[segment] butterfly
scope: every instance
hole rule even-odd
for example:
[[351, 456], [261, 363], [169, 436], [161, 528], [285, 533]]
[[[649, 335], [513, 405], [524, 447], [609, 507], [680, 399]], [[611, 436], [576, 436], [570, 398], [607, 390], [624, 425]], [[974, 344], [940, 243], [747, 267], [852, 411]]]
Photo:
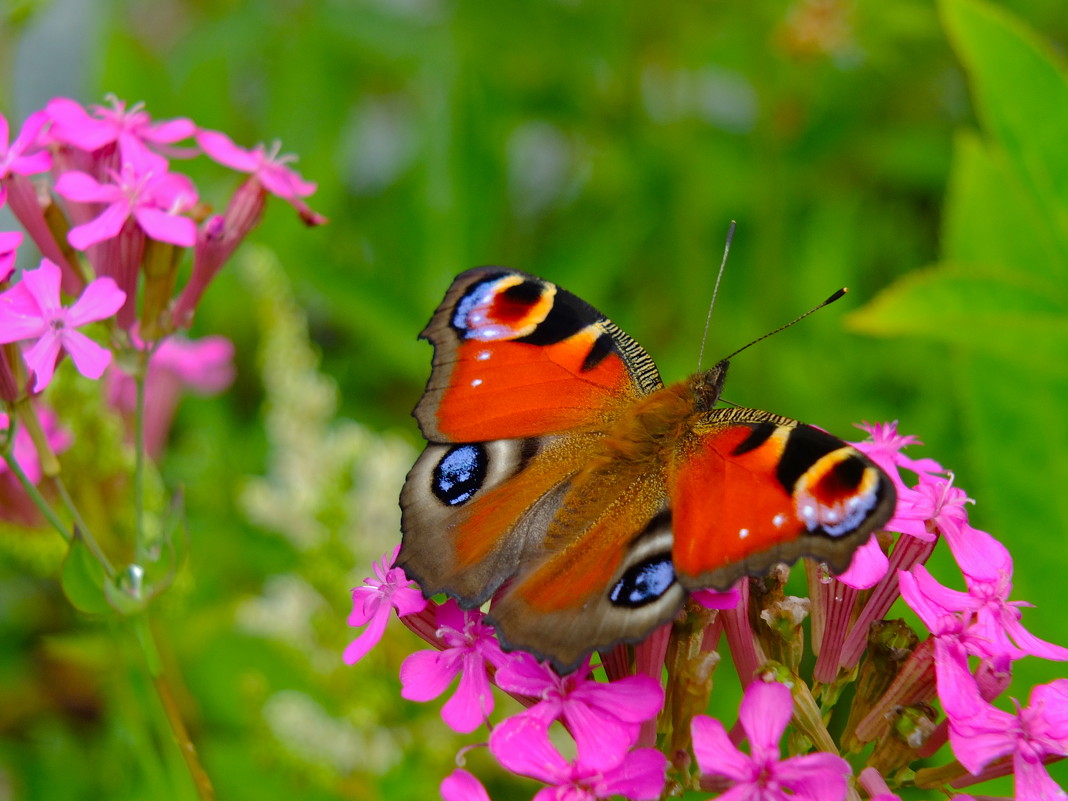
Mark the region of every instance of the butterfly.
[[827, 563], [835, 573], [847, 569], [856, 548], [891, 517], [897, 500], [891, 479], [860, 451], [820, 429], [769, 412], [737, 407], [717, 408], [729, 361], [666, 386], [647, 351], [592, 306], [549, 281], [511, 269], [482, 267], [458, 274], [420, 336], [434, 346], [432, 369], [425, 391], [413, 413], [428, 444], [408, 474], [400, 497], [402, 544], [396, 563], [430, 596], [443, 592], [470, 610], [494, 598], [487, 616], [505, 649], [522, 649], [550, 662], [562, 673], [575, 669], [589, 653], [623, 642], [636, 642], [676, 615], [691, 590], [728, 588], [741, 577], [765, 574], [773, 565], [808, 556]]

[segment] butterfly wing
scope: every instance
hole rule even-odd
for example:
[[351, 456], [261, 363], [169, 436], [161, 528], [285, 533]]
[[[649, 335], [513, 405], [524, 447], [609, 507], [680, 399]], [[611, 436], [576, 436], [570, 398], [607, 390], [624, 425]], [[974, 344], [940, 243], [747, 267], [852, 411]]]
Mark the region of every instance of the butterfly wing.
[[427, 388], [414, 413], [429, 444], [408, 476], [401, 496], [403, 540], [398, 562], [430, 594], [445, 592], [469, 607], [479, 605], [516, 572], [521, 561], [541, 552], [543, 540], [588, 452], [601, 431], [636, 398], [661, 386], [659, 374], [645, 351], [593, 307], [547, 281], [520, 272], [496, 268], [477, 268], [458, 275], [421, 336], [434, 345], [433, 367]]
[[688, 588], [726, 588], [743, 575], [761, 575], [777, 562], [790, 563], [805, 555], [826, 562], [835, 573], [847, 569], [855, 549], [892, 516], [897, 497], [890, 478], [860, 451], [821, 430], [790, 419], [750, 409], [734, 408], [710, 411], [694, 424], [692, 435], [679, 441], [668, 478], [672, 509], [673, 559], [679, 582]]
[[471, 442], [532, 437], [574, 430], [603, 428], [605, 417], [637, 397], [663, 386], [655, 364], [639, 345], [590, 305], [548, 281], [517, 271], [486, 267], [469, 270], [457, 276], [421, 336], [434, 345], [433, 369], [424, 394], [414, 412], [425, 438], [431, 442]]
[[672, 531], [662, 477], [648, 476], [635, 481], [585, 529], [524, 563], [522, 571], [496, 598], [488, 614], [506, 648], [519, 648], [551, 661], [560, 674], [574, 670], [591, 651], [604, 650], [617, 643], [641, 641], [654, 628], [671, 620], [683, 603], [686, 593], [676, 580], [671, 559]]

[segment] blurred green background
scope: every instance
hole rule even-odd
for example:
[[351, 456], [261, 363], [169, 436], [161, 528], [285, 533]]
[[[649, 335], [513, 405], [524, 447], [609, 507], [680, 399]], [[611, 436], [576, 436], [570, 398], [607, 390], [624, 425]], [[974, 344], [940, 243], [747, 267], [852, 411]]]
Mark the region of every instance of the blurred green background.
[[[221, 799], [431, 798], [463, 739], [448, 734], [431, 706], [400, 702], [395, 670], [417, 641], [399, 626], [355, 669], [340, 664], [351, 589], [398, 537], [395, 496], [421, 440], [409, 414], [427, 378], [431, 349], [415, 338], [455, 273], [478, 264], [503, 264], [546, 276], [597, 306], [648, 349], [669, 381], [693, 372], [725, 231], [733, 218], [739, 225], [710, 332], [705, 365], [848, 285], [847, 299], [736, 359], [725, 397], [858, 437], [852, 422], [899, 420], [976, 500], [971, 521], [1008, 544], [1016, 560], [1015, 597], [1033, 602], [1023, 621], [1038, 636], [1068, 644], [1065, 613], [1068, 353], [1068, 89], [1056, 53], [1068, 45], [1068, 20], [1062, 0], [967, 1], [775, 0], [760, 3], [416, 0], [140, 0], [5, 0], [0, 9], [0, 111], [17, 122], [59, 93], [90, 104], [111, 92], [161, 118], [185, 115], [246, 145], [278, 139], [320, 189], [310, 202], [332, 222], [306, 231], [286, 205], [275, 203], [249, 246], [208, 292], [193, 333], [224, 333], [238, 345], [238, 381], [226, 396], [184, 402], [161, 473], [165, 487], [184, 487], [190, 540], [189, 564], [152, 614], [181, 687], [180, 704]], [[192, 792], [126, 628], [72, 611], [55, 579], [62, 550], [54, 535], [8, 528], [0, 534], [0, 799], [192, 798]], [[197, 179], [203, 198], [222, 208], [234, 184], [204, 163], [179, 165]], [[1023, 660], [1012, 691], [1024, 702], [1031, 685], [1066, 675], [1065, 665]], [[534, 785], [491, 778], [494, 798], [529, 797]], [[944, 552], [933, 567], [945, 584], [963, 585]], [[92, 453], [67, 461], [91, 469]], [[470, 762], [493, 776], [477, 751]]]

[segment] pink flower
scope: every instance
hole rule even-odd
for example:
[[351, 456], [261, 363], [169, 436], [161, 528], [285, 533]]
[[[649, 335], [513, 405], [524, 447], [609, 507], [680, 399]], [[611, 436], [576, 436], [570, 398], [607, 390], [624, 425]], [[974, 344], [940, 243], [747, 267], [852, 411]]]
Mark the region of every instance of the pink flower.
[[10, 277], [14, 269], [17, 248], [22, 244], [23, 235], [19, 232], [0, 232], [0, 283], [7, 281]]
[[989, 656], [1004, 654], [1015, 660], [1028, 654], [1054, 660], [1068, 660], [1068, 649], [1037, 638], [1022, 626], [1020, 607], [1028, 604], [1024, 602], [1007, 600], [1012, 588], [1011, 568], [992, 581], [978, 580], [965, 576], [966, 593], [941, 585], [921, 564], [913, 567], [911, 576], [904, 573], [898, 576], [902, 584], [902, 595], [933, 632], [940, 622], [928, 618], [959, 612], [967, 614], [972, 622], [969, 633], [974, 640], [984, 644], [982, 655]]
[[315, 193], [316, 184], [304, 180], [297, 172], [285, 165], [296, 160], [292, 155], [279, 155], [280, 144], [276, 143], [269, 152], [262, 143], [249, 150], [239, 147], [227, 136], [221, 132], [202, 130], [196, 136], [197, 142], [210, 158], [223, 165], [239, 171], [251, 174], [265, 190], [286, 201], [296, 208], [305, 222], [310, 225], [324, 224], [327, 220], [311, 210], [301, 199]]
[[144, 148], [146, 144], [160, 147], [191, 137], [196, 131], [195, 123], [183, 117], [154, 123], [143, 109], [143, 104], [137, 103], [127, 109], [125, 102], [111, 96], [111, 107], [95, 105], [89, 107], [92, 115], [75, 101], [63, 97], [51, 99], [44, 111], [54, 124], [49, 134], [53, 139], [91, 153], [117, 141], [124, 160], [135, 150]]
[[555, 720], [562, 720], [575, 738], [579, 763], [603, 771], [617, 765], [627, 750], [637, 742], [642, 722], [655, 718], [663, 704], [664, 696], [659, 682], [649, 676], [637, 675], [607, 683], [599, 682], [589, 677], [591, 669], [588, 662], [571, 674], [560, 677], [548, 662], [539, 662], [527, 653], [517, 652], [496, 674], [496, 683], [505, 691], [539, 699], [538, 703], [520, 715], [500, 723], [498, 728], [520, 725], [519, 720], [527, 716], [541, 721], [546, 728]]
[[[851, 443], [884, 470], [893, 482], [898, 496], [894, 516], [883, 526], [886, 530], [904, 533], [926, 541], [934, 541], [934, 535], [926, 529], [926, 522], [934, 517], [937, 512], [921, 489], [925, 484], [945, 480], [940, 474], [945, 472], [939, 463], [931, 459], [913, 459], [901, 453], [901, 449], [909, 445], [922, 444], [915, 436], [898, 434], [895, 423], [869, 425], [865, 423], [857, 426], [870, 433], [872, 440]], [[900, 474], [900, 467], [915, 473], [919, 480], [916, 488], [906, 485]]]
[[814, 801], [843, 801], [851, 768], [844, 759], [824, 751], [780, 760], [779, 742], [792, 715], [793, 706], [790, 690], [782, 684], [754, 681], [747, 687], [739, 712], [739, 719], [749, 741], [751, 753], [747, 755], [734, 746], [722, 724], [717, 720], [704, 715], [694, 718], [692, 725], [694, 753], [703, 776], [727, 780], [731, 788], [719, 797], [724, 801], [794, 801], [799, 798]]
[[[5, 117], [0, 113], [0, 182], [10, 174], [21, 175], [29, 175], [48, 171], [52, 165], [50, 154], [45, 150], [34, 150], [43, 127], [47, 122], [47, 116], [42, 112], [36, 112], [28, 117], [16, 139], [9, 144], [9, 126]], [[0, 204], [4, 203], [6, 192], [4, 187], [0, 183]]]
[[444, 641], [445, 649], [418, 651], [408, 656], [401, 666], [402, 697], [416, 701], [428, 701], [442, 695], [459, 672], [460, 680], [457, 690], [442, 708], [442, 719], [454, 730], [461, 733], [470, 733], [482, 724], [494, 708], [494, 699], [487, 672], [487, 663], [499, 668], [506, 660], [491, 627], [483, 621], [483, 614], [477, 610], [464, 611], [451, 599], [436, 609], [437, 635]]
[[1068, 679], [1059, 679], [1047, 685], [1039, 685], [1032, 690], [1029, 707], [1018, 709], [1015, 714], [1002, 711], [980, 700], [973, 708], [970, 717], [950, 719], [950, 740], [955, 756], [972, 774], [980, 774], [983, 768], [998, 758], [1011, 755], [1015, 777], [1015, 797], [1021, 801], [1048, 801], [1054, 799], [1068, 799], [1068, 795], [1050, 777], [1043, 763], [1044, 758], [1068, 756]]
[[927, 458], [917, 460], [902, 454], [902, 449], [910, 445], [923, 443], [914, 435], [902, 435], [897, 432], [897, 421], [892, 422], [870, 424], [866, 422], [856, 425], [861, 429], [868, 432], [872, 441], [864, 444], [864, 452], [886, 472], [892, 476], [897, 475], [897, 468], [901, 467], [921, 475], [944, 473], [944, 469], [937, 461]]
[[196, 243], [196, 225], [193, 220], [180, 215], [197, 204], [196, 188], [186, 176], [168, 172], [167, 160], [144, 149], [125, 155], [120, 172], [110, 171], [113, 183], [102, 184], [87, 173], [74, 170], [62, 173], [55, 185], [56, 192], [68, 200], [78, 203], [99, 203], [107, 206], [95, 219], [72, 228], [67, 236], [72, 246], [80, 250], [118, 235], [131, 216], [151, 239], [191, 248]]
[[400, 568], [393, 567], [399, 548], [399, 544], [392, 553], [384, 555], [379, 563], [374, 564], [375, 578], [365, 578], [363, 586], [352, 589], [354, 608], [348, 619], [349, 626], [369, 625], [345, 650], [343, 658], [346, 663], [352, 665], [359, 661], [380, 639], [388, 622], [392, 609], [396, 609], [399, 617], [422, 611], [428, 603], [414, 582], [408, 580]]
[[61, 350], [68, 353], [80, 373], [92, 379], [98, 379], [110, 363], [111, 353], [74, 329], [88, 323], [105, 319], [115, 314], [125, 300], [125, 295], [110, 278], [98, 278], [87, 286], [78, 301], [68, 308], [62, 306], [60, 300], [61, 269], [45, 258], [38, 269], [25, 271], [20, 282], [0, 295], [0, 343], [37, 340], [23, 355], [26, 363], [36, 374], [34, 392], [41, 392], [50, 382]]
[[[611, 769], [599, 769], [581, 761], [567, 762], [548, 741], [545, 721], [526, 715], [521, 715], [496, 726], [490, 737], [490, 749], [503, 767], [515, 773], [537, 779], [551, 785], [539, 791], [532, 801], [591, 801], [617, 795], [636, 801], [659, 799], [664, 786], [667, 761], [663, 754], [651, 747], [631, 750]], [[503, 725], [515, 721], [514, 725]]]

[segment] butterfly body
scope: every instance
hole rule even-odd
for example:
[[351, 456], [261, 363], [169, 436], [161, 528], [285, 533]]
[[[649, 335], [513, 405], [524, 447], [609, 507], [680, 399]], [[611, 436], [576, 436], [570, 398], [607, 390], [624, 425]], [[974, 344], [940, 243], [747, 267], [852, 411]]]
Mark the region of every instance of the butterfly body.
[[622, 641], [636, 641], [675, 615], [690, 589], [726, 589], [737, 579], [807, 555], [828, 562], [836, 572], [847, 568], [854, 549], [891, 515], [895, 500], [891, 480], [862, 454], [829, 434], [785, 417], [745, 408], [716, 408], [727, 373], [727, 361], [666, 387], [645, 350], [592, 307], [546, 280], [503, 268], [478, 268], [458, 275], [423, 333], [434, 346], [433, 369], [425, 393], [414, 413], [429, 444], [408, 475], [401, 497], [403, 541], [398, 563], [429, 595], [444, 592], [469, 609], [494, 599], [489, 615], [503, 643], [551, 659], [559, 670], [573, 669], [588, 652]]

